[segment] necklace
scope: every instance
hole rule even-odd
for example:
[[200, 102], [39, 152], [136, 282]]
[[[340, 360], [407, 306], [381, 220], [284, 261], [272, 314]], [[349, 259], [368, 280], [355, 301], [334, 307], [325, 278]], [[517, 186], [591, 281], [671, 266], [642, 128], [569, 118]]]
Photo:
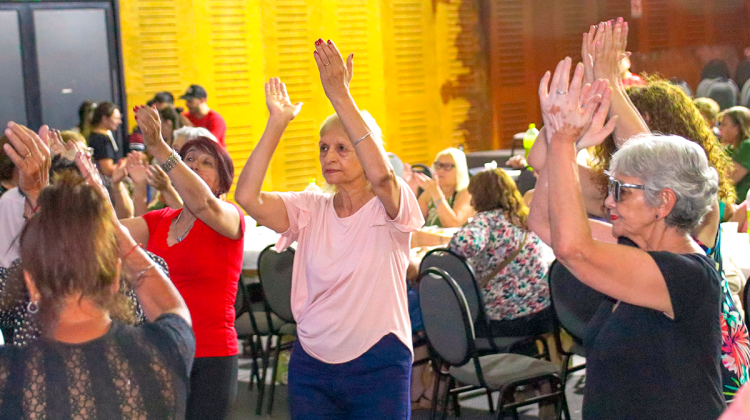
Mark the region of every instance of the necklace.
[[[176, 239], [178, 243], [182, 241], [186, 236], [189, 231], [192, 227], [194, 223], [195, 220], [193, 220], [182, 233], [181, 235], [176, 235]], [[178, 224], [182, 214], [184, 213], [184, 209], [178, 216], [175, 220], [174, 224], [175, 230], [177, 225]]]

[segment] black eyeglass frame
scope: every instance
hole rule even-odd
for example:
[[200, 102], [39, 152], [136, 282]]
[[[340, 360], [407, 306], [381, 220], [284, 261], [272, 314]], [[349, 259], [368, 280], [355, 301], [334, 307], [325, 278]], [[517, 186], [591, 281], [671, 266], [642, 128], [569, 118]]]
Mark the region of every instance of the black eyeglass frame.
[[615, 179], [612, 177], [608, 177], [608, 192], [613, 198], [615, 202], [620, 202], [621, 196], [622, 188], [626, 188], [646, 190], [645, 185], [633, 184], [625, 183]]

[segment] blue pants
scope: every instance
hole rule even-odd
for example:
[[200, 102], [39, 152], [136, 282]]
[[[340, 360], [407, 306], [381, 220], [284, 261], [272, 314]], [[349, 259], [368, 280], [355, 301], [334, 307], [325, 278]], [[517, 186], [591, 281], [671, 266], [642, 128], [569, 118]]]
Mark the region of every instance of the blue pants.
[[355, 419], [410, 419], [410, 393], [411, 355], [409, 350], [393, 333], [385, 336], [377, 343], [361, 356], [349, 362], [338, 364], [327, 364], [312, 357], [306, 353], [298, 342], [294, 344], [289, 365], [289, 398], [291, 418], [308, 420]]

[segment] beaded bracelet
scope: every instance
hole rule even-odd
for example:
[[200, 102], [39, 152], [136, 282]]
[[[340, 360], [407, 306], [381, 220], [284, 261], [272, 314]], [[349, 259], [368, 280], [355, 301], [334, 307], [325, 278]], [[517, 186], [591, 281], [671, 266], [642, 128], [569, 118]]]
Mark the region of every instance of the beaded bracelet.
[[172, 150], [172, 153], [161, 165], [162, 170], [166, 173], [170, 172], [178, 163], [182, 161], [181, 156], [175, 152], [177, 151]]

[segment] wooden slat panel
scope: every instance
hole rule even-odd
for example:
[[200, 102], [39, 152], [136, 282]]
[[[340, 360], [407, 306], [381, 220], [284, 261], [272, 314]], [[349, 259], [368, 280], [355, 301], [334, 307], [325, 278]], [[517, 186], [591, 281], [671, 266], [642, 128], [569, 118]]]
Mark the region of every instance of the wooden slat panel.
[[671, 27], [668, 23], [671, 15], [669, 4], [669, 0], [644, 0], [643, 3], [645, 24], [641, 32], [643, 44], [649, 51], [659, 51], [669, 48], [670, 34]]
[[350, 53], [354, 53], [356, 60], [356, 75], [350, 86], [350, 90], [355, 100], [367, 100], [371, 96], [370, 87], [371, 79], [375, 76], [370, 69], [371, 62], [368, 33], [371, 29], [371, 22], [368, 15], [368, 0], [341, 0], [337, 2], [336, 14], [339, 31], [339, 37], [337, 41], [337, 46], [346, 58]]

